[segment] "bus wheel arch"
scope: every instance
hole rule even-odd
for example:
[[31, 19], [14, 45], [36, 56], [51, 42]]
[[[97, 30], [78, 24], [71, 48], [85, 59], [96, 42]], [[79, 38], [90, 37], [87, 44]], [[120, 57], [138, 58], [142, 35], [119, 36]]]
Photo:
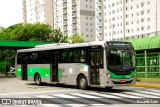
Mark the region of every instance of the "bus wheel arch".
[[77, 77], [77, 85], [80, 89], [85, 90], [88, 88], [88, 83], [87, 79], [85, 75], [81, 73], [81, 75], [80, 73]]
[[35, 80], [36, 85], [40, 86], [42, 84], [41, 79], [41, 77], [39, 73], [35, 73], [34, 78], [34, 82]]

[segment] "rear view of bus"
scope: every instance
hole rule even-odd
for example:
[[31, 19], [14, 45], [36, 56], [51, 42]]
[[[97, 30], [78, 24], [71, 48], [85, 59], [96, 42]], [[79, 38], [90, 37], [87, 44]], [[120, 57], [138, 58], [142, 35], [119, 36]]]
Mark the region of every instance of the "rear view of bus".
[[133, 47], [130, 42], [125, 42], [115, 41], [117, 42], [111, 41], [113, 42], [106, 42], [106, 58], [107, 72], [106, 73], [107, 77], [106, 82], [108, 87], [111, 87], [117, 85], [125, 85], [134, 84], [136, 80], [135, 63], [134, 51]]

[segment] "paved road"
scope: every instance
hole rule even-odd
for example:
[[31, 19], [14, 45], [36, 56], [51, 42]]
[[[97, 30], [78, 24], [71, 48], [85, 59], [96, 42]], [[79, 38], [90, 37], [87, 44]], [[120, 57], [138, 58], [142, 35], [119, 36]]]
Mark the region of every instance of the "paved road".
[[[69, 107], [82, 106], [107, 107], [105, 106], [110, 107], [110, 106], [114, 107], [120, 106], [118, 107], [125, 106], [136, 107], [138, 106], [151, 107], [149, 106], [156, 107], [160, 106], [160, 89], [143, 88], [131, 87], [132, 86], [126, 87], [117, 87], [111, 90], [108, 90], [100, 88], [91, 88], [88, 90], [82, 90], [78, 89], [74, 86], [53, 85], [45, 84], [42, 86], [37, 86], [33, 83], [28, 82], [24, 81], [18, 80], [15, 78], [6, 78], [4, 79], [0, 78], [0, 98], [1, 100], [5, 98], [8, 99], [12, 98], [12, 102], [14, 99], [14, 103], [18, 103], [19, 97], [21, 101], [21, 102], [27, 100], [32, 106], [33, 102], [31, 102], [37, 100], [37, 102], [33, 104], [42, 103], [44, 104], [36, 106], [39, 107], [39, 106], [46, 107], [62, 107], [60, 106]], [[0, 105], [1, 106], [3, 107], [5, 105]], [[153, 104], [156, 103], [158, 104]], [[128, 105], [131, 104], [133, 105]]]

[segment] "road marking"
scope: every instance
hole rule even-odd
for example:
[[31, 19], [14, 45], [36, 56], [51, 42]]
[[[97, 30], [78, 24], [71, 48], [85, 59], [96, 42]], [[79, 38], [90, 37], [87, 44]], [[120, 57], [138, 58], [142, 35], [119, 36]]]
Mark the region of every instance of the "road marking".
[[79, 98], [74, 96], [69, 95], [61, 94], [52, 94], [53, 98], [55, 96], [59, 98]]
[[78, 93], [74, 94], [70, 94], [74, 96], [74, 95], [86, 98], [102, 98], [100, 97], [89, 95], [84, 94], [86, 93], [81, 94], [83, 93]]
[[124, 93], [129, 94], [142, 97], [143, 98], [157, 98], [157, 96], [150, 95], [139, 93], [138, 94], [135, 90], [134, 92], [122, 92], [122, 93], [126, 94]]
[[160, 90], [158, 89], [159, 90], [149, 89], [150, 90], [147, 89], [146, 91], [150, 91], [160, 93]]
[[82, 104], [64, 104], [72, 107], [83, 107], [88, 105]]
[[43, 104], [39, 106], [50, 107], [62, 107], [62, 106], [55, 104]]
[[57, 92], [55, 93], [60, 92], [68, 92], [66, 91], [70, 92], [75, 91], [80, 91], [75, 89], [74, 89], [72, 90], [62, 90], [48, 91], [40, 91], [32, 92], [28, 92], [14, 93], [10, 93], [0, 94], [0, 96], [9, 95], [14, 95], [27, 94], [33, 94], [40, 93], [44, 93]]
[[46, 95], [38, 95], [40, 96], [36, 96], [36, 98], [57, 98], [52, 96]]
[[128, 95], [121, 93], [109, 93], [115, 95], [122, 97], [129, 98], [144, 98], [142, 97], [132, 95]]
[[143, 93], [146, 94], [154, 95], [160, 98], [160, 93], [155, 92], [157, 93], [155, 93], [151, 91], [147, 90], [149, 91], [138, 90], [135, 92], [139, 92], [143, 94]]
[[88, 93], [91, 94], [103, 97], [110, 98], [123, 98], [121, 97], [115, 96], [103, 94], [97, 93], [91, 92], [93, 93]]

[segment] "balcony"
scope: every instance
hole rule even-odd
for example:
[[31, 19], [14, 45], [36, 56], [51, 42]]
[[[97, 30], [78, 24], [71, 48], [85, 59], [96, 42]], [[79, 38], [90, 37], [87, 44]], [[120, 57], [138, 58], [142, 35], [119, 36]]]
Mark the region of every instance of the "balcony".
[[103, 17], [101, 16], [97, 16], [97, 20], [98, 18], [99, 20]]
[[63, 12], [63, 14], [67, 14], [67, 10], [64, 9]]
[[73, 8], [72, 6], [72, 11], [76, 11], [76, 6], [74, 6]]
[[67, 1], [68, 0], [63, 0], [63, 3], [66, 3]]
[[65, 2], [63, 5], [63, 8], [67, 8], [67, 4]]
[[73, 14], [72, 12], [72, 17], [76, 17], [77, 15], [75, 11]]
[[67, 27], [63, 27], [65, 28], [62, 30], [67, 31]]
[[101, 7], [101, 2], [98, 2], [96, 3], [98, 7]]
[[76, 29], [77, 28], [76, 24], [72, 24], [72, 29]]
[[74, 1], [76, 0], [72, 1], [72, 5], [76, 5], [76, 1]]
[[98, 26], [102, 26], [102, 23], [100, 22], [97, 23]]
[[102, 33], [102, 30], [100, 29], [97, 30], [98, 33]]
[[65, 21], [64, 20], [63, 25], [67, 25], [67, 21]]

